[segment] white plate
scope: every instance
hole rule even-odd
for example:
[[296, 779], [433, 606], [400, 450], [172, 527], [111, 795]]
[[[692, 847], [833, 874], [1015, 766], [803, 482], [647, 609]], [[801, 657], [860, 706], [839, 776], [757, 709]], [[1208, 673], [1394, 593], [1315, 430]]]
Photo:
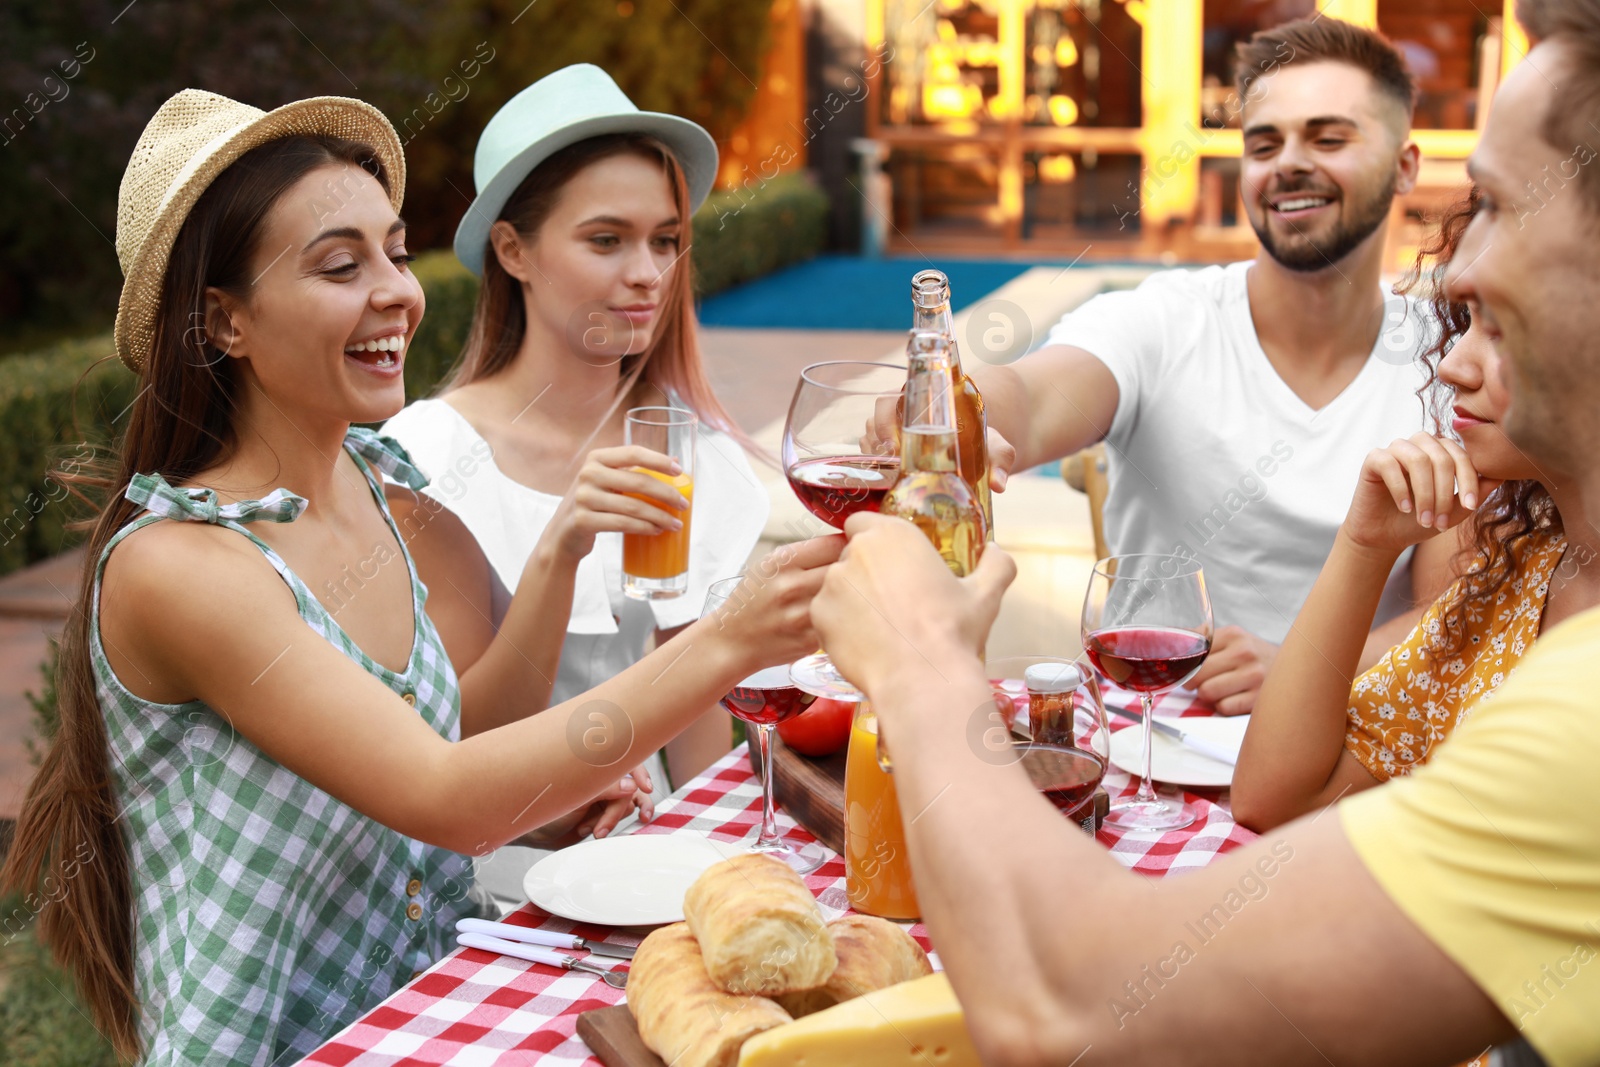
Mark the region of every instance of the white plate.
[[[1209, 788], [1230, 786], [1234, 767], [1202, 754], [1159, 732], [1154, 732], [1152, 738], [1152, 777], [1157, 781], [1174, 785]], [[1250, 716], [1185, 717], [1178, 719], [1158, 719], [1168, 721], [1199, 738], [1237, 751], [1242, 741]], [[1114, 765], [1137, 780], [1141, 772], [1142, 728], [1135, 724], [1113, 732], [1110, 748], [1110, 759]]]
[[715, 841], [692, 833], [631, 835], [589, 841], [554, 852], [533, 865], [524, 877], [524, 890], [535, 905], [552, 914], [578, 921], [618, 926], [657, 925], [683, 920], [683, 895], [704, 870], [725, 859], [747, 851], [743, 846]]

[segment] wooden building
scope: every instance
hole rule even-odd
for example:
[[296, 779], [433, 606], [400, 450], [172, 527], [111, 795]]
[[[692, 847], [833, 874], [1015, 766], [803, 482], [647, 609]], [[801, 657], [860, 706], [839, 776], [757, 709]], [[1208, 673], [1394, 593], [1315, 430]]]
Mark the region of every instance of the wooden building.
[[1528, 47], [1506, 4], [1486, 10], [1473, 0], [865, 0], [864, 55], [881, 59], [867, 86], [865, 128], [888, 176], [883, 211], [888, 249], [926, 253], [1195, 260], [1252, 255], [1255, 240], [1239, 204], [1240, 135], [1232, 66], [1234, 44], [1259, 29], [1322, 12], [1381, 30], [1404, 51], [1421, 89], [1414, 134], [1426, 161], [1419, 190], [1396, 205], [1389, 258], [1397, 264], [1420, 236], [1420, 215], [1460, 191], [1464, 168], [1500, 76]]

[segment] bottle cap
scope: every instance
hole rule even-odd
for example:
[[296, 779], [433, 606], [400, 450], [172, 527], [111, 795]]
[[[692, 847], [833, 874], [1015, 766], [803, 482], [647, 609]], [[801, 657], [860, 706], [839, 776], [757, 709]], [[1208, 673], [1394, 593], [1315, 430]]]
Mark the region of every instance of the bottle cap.
[[1076, 664], [1046, 662], [1027, 667], [1024, 673], [1024, 681], [1030, 693], [1047, 694], [1065, 693], [1075, 690], [1083, 681], [1082, 673]]

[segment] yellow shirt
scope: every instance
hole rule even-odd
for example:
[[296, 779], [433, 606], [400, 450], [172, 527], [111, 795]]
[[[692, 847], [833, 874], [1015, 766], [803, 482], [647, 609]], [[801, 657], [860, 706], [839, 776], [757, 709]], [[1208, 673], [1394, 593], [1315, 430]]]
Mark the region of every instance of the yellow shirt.
[[1562, 535], [1541, 530], [1526, 551], [1522, 570], [1498, 590], [1493, 605], [1472, 604], [1463, 622], [1467, 637], [1460, 652], [1441, 661], [1427, 647], [1442, 626], [1442, 610], [1460, 583], [1431, 605], [1408, 637], [1353, 683], [1350, 696], [1345, 746], [1380, 783], [1409, 772], [1427, 761], [1434, 746], [1447, 738], [1483, 698], [1494, 692], [1511, 673], [1538, 635], [1551, 577], [1566, 547]]
[[1359, 856], [1395, 904], [1488, 995], [1552, 1067], [1600, 1063], [1600, 816], [1600, 609], [1592, 609], [1548, 631], [1510, 679], [1416, 773], [1346, 799], [1339, 807], [1343, 827]]

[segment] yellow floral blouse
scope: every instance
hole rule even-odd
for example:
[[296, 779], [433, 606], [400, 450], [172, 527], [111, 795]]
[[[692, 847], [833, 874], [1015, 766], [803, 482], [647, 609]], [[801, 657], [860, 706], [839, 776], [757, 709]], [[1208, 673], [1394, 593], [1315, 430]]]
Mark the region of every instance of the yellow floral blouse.
[[1538, 634], [1551, 578], [1565, 548], [1564, 536], [1553, 532], [1536, 532], [1525, 558], [1524, 570], [1498, 590], [1492, 608], [1473, 604], [1466, 618], [1467, 640], [1461, 652], [1440, 663], [1426, 649], [1431, 638], [1440, 631], [1442, 609], [1455, 587], [1428, 608], [1413, 632], [1352, 684], [1345, 746], [1379, 782], [1408, 773], [1427, 761], [1434, 746], [1446, 739], [1477, 705], [1509, 677]]

